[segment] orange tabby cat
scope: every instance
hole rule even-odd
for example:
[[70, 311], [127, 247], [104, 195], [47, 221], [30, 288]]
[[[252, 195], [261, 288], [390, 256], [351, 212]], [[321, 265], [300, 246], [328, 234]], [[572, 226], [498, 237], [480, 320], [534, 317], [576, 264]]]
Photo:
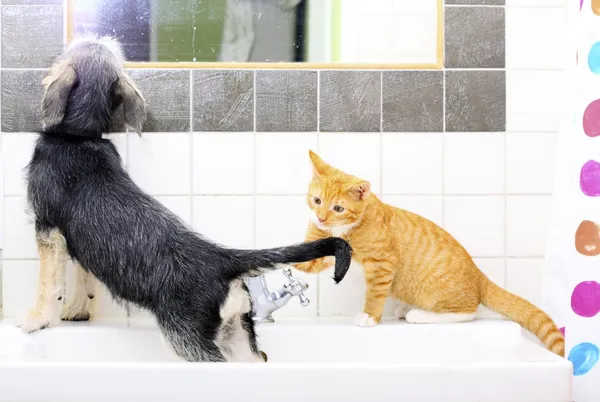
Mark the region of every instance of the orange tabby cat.
[[[564, 356], [564, 338], [550, 317], [544, 312], [527, 301], [505, 290], [491, 282], [476, 266], [467, 251], [446, 231], [432, 222], [416, 214], [385, 204], [370, 192], [370, 183], [343, 172], [327, 164], [317, 155], [310, 151], [314, 172], [307, 196], [307, 202], [313, 213], [306, 237], [308, 241], [335, 235], [347, 239], [353, 248], [353, 261], [363, 266], [367, 287], [363, 311], [356, 316], [355, 324], [366, 327], [373, 326], [380, 321], [387, 297], [391, 295], [402, 303], [395, 311], [397, 318], [404, 318], [411, 323], [445, 323], [469, 321], [475, 319], [477, 307], [480, 303], [520, 324], [539, 338], [547, 348], [560, 356]], [[330, 257], [296, 265], [297, 269], [315, 274], [328, 268], [335, 262]]]

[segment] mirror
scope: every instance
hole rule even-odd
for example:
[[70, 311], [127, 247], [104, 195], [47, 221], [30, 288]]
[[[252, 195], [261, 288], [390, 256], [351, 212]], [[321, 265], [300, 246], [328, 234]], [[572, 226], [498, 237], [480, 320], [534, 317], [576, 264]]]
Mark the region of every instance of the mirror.
[[269, 68], [311, 68], [346, 68], [351, 65], [390, 68], [442, 68], [442, 5], [440, 0], [68, 0], [68, 39], [87, 33], [114, 36], [122, 43], [128, 61], [145, 68], [150, 63], [157, 66], [183, 64], [190, 67], [223, 67], [216, 63], [235, 63], [242, 67], [251, 67], [254, 63]]

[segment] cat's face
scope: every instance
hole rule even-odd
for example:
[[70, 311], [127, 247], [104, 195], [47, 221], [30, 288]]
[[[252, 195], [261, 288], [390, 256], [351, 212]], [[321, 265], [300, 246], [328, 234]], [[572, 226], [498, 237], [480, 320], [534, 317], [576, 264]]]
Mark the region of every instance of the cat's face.
[[319, 229], [335, 232], [344, 232], [359, 222], [362, 216], [366, 202], [370, 193], [370, 183], [345, 173], [327, 164], [316, 154], [310, 151], [310, 156], [313, 166], [313, 175], [307, 196], [307, 203], [312, 212], [311, 219]]

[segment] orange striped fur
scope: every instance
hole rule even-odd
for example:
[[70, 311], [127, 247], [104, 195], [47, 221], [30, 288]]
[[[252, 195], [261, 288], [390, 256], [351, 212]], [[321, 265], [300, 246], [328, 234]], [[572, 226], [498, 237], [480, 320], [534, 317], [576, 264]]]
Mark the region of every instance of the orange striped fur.
[[[494, 284], [477, 268], [467, 251], [448, 232], [429, 220], [416, 214], [386, 204], [370, 192], [369, 182], [343, 172], [329, 165], [310, 150], [314, 173], [307, 196], [307, 202], [313, 213], [306, 237], [308, 241], [335, 235], [348, 240], [353, 248], [353, 260], [362, 266], [365, 272], [367, 288], [363, 311], [356, 317], [356, 324], [363, 326], [373, 326], [380, 321], [387, 297], [391, 296], [400, 301], [401, 305], [396, 311], [396, 317], [415, 323], [453, 322], [468, 321], [474, 319], [478, 305], [482, 304], [516, 322], [537, 336], [547, 348], [560, 356], [564, 356], [564, 338], [552, 319], [544, 312], [526, 300], [511, 293]], [[295, 265], [299, 270], [315, 273], [320, 272], [332, 266], [333, 259], [329, 258]]]

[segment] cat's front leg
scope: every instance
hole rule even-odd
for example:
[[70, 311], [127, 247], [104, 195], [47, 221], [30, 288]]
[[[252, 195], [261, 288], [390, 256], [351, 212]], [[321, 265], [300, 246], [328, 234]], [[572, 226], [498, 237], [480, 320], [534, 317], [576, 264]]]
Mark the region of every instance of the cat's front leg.
[[390, 264], [378, 262], [363, 262], [363, 266], [365, 273], [366, 284], [367, 286], [363, 311], [356, 316], [354, 321], [356, 325], [363, 327], [371, 327], [377, 325], [381, 319], [387, 298], [390, 293], [395, 274], [394, 267]]

